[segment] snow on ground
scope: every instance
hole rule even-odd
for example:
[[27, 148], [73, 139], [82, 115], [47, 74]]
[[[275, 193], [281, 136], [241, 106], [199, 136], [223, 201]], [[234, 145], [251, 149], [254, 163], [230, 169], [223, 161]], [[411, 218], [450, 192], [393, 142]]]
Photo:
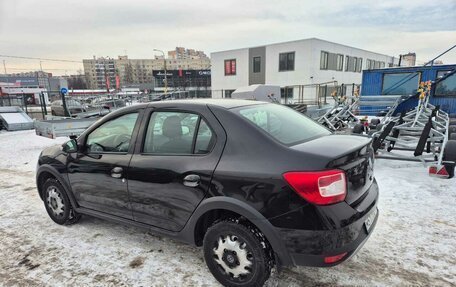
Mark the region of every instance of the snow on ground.
[[[37, 158], [42, 148], [64, 142], [64, 138], [52, 140], [36, 136], [33, 131], [0, 132], [0, 259], [0, 285], [7, 286], [180, 286], [219, 286], [206, 267], [201, 249], [151, 234], [142, 229], [117, 224], [85, 216], [78, 224], [71, 226], [59, 226], [49, 219], [35, 187], [35, 168]], [[374, 233], [358, 254], [343, 264], [333, 268], [298, 268], [286, 269], [279, 274], [273, 273], [266, 286], [456, 286], [456, 280], [456, 179], [450, 180], [431, 178], [421, 164], [376, 160], [376, 176], [380, 186], [380, 217]]]

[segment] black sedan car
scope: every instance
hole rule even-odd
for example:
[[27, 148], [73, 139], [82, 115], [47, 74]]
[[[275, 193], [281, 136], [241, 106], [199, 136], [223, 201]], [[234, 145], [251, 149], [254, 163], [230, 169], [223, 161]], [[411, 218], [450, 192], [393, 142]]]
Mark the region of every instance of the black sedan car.
[[373, 174], [373, 152], [370, 139], [360, 136], [336, 135], [300, 113], [281, 105], [261, 102], [228, 100], [183, 100], [156, 102], [123, 108], [106, 116], [94, 124], [77, 139], [72, 139], [62, 146], [47, 148], [40, 154], [37, 173], [37, 184], [40, 196], [51, 219], [59, 224], [73, 224], [84, 214], [143, 227], [197, 246], [203, 246], [205, 260], [209, 269], [218, 281], [227, 286], [260, 286], [267, 280], [273, 266], [333, 266], [349, 258], [362, 246], [372, 232], [377, 220], [378, 187]]

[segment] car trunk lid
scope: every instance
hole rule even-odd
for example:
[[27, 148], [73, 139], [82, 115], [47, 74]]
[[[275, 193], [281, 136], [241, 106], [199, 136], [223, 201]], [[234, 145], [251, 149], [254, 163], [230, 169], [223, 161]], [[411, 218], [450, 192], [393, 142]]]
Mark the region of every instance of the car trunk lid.
[[317, 156], [325, 158], [326, 168], [331, 169], [340, 169], [345, 171], [347, 182], [347, 193], [345, 201], [351, 205], [356, 205], [363, 197], [371, 185], [374, 179], [373, 171], [374, 159], [374, 153], [372, 148], [371, 139], [362, 136], [342, 135], [328, 135], [300, 144], [291, 147], [292, 149], [305, 152]]

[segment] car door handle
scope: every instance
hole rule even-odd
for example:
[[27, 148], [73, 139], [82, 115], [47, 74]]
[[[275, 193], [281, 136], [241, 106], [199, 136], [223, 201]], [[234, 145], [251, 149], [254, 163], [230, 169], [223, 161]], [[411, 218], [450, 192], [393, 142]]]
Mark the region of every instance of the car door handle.
[[183, 184], [188, 187], [195, 187], [199, 186], [200, 182], [200, 176], [192, 174], [188, 175], [183, 179]]
[[111, 171], [111, 176], [114, 178], [120, 178], [122, 177], [123, 169], [120, 167], [114, 167]]

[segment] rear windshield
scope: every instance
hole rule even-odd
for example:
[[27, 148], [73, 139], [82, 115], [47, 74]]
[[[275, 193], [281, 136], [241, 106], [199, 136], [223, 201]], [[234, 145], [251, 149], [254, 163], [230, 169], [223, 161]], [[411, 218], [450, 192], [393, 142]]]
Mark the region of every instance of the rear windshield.
[[331, 132], [304, 115], [288, 107], [277, 104], [262, 104], [258, 105], [240, 107], [232, 109], [232, 110], [251, 122], [258, 127], [280, 142], [289, 146], [297, 144], [325, 135], [331, 134]]

